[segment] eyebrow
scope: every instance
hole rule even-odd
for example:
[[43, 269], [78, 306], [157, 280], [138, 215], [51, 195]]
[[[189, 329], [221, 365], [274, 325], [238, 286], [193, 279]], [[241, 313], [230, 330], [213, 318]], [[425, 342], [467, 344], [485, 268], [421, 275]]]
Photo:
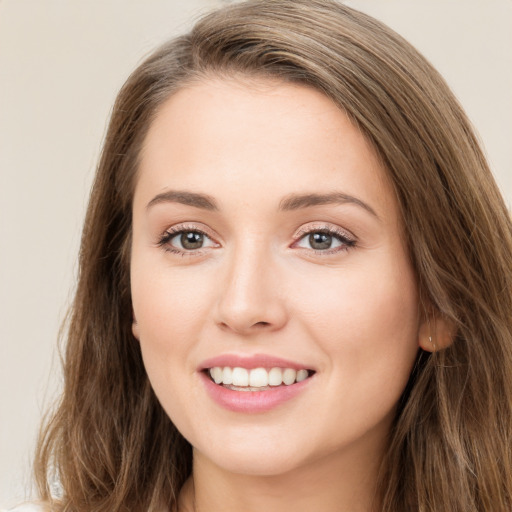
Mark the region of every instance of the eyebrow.
[[168, 202], [173, 202], [211, 211], [218, 211], [219, 209], [214, 198], [205, 194], [203, 194], [185, 191], [176, 191], [170, 190], [156, 195], [148, 204], [146, 208], [148, 209], [157, 204]]
[[303, 195], [293, 194], [287, 196], [280, 202], [279, 209], [282, 211], [288, 211], [317, 206], [335, 204], [353, 204], [362, 208], [374, 216], [378, 219], [380, 218], [371, 206], [359, 199], [341, 192], [333, 192], [335, 193], [319, 194], [301, 194]]
[[[341, 192], [323, 194], [291, 194], [282, 199], [279, 205], [279, 211], [291, 211], [316, 206], [335, 204], [353, 204], [364, 209], [377, 218], [379, 218], [376, 212], [371, 206], [359, 199]], [[147, 209], [157, 204], [169, 202], [173, 202], [211, 211], [220, 211], [215, 199], [209, 195], [185, 191], [170, 190], [156, 195], [147, 205]]]

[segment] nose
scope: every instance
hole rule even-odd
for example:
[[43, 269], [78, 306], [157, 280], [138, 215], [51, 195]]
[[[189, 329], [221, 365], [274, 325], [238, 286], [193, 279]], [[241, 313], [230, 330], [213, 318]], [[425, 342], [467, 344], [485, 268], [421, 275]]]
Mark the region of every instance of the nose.
[[262, 332], [269, 332], [281, 329], [288, 322], [288, 314], [286, 306], [285, 293], [278, 270], [272, 260], [272, 256], [263, 250], [253, 250], [249, 249], [235, 253], [227, 264], [226, 272], [221, 276], [222, 282], [219, 291], [216, 315], [216, 323], [220, 328], [244, 335], [250, 335]]

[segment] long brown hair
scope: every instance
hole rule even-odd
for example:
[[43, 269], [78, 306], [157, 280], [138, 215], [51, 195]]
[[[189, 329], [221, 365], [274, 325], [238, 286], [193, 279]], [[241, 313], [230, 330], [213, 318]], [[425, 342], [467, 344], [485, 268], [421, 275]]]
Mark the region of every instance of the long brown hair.
[[[430, 356], [422, 351], [401, 402], [380, 475], [380, 497], [376, 509], [383, 512], [439, 511], [462, 512], [503, 512], [512, 510], [512, 229], [510, 218], [465, 114], [439, 74], [403, 38], [372, 18], [330, 0], [255, 0], [229, 6], [205, 16], [190, 33], [165, 44], [139, 66], [120, 91], [113, 111], [87, 213], [82, 240], [78, 286], [70, 317], [64, 361], [64, 391], [60, 402], [42, 431], [36, 459], [36, 473], [42, 499], [60, 511], [154, 511], [163, 504], [174, 510], [179, 490], [191, 471], [191, 449], [156, 400], [145, 373], [139, 347], [131, 332], [132, 317], [129, 276], [131, 208], [140, 147], [158, 108], [175, 90], [211, 75], [267, 76], [316, 88], [334, 100], [374, 145], [393, 184], [399, 203], [407, 246], [418, 280], [422, 302], [431, 315], [442, 316], [455, 325], [457, 333], [451, 346]], [[53, 477], [61, 482], [62, 496], [52, 498], [49, 483]]]

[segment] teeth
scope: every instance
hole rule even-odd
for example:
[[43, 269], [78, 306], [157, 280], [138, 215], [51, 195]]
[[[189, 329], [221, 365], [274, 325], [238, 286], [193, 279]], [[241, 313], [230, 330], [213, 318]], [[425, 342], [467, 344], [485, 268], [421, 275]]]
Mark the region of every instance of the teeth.
[[308, 371], [303, 369], [302, 369], [297, 372], [296, 381], [299, 382], [303, 381], [304, 380], [308, 377]]
[[290, 385], [305, 380], [309, 375], [308, 370], [304, 369], [297, 370], [290, 368], [284, 368], [275, 367], [268, 370], [264, 368], [257, 368], [249, 370], [239, 367], [214, 367], [209, 370], [209, 374], [216, 384], [230, 385], [238, 387], [263, 388], [270, 386]]
[[235, 386], [248, 386], [249, 384], [249, 373], [247, 369], [238, 367], [234, 367], [232, 371], [232, 384]]
[[232, 369], [229, 367], [225, 367], [222, 372], [222, 382], [225, 384], [232, 384], [233, 382], [232, 373]]
[[216, 384], [218, 384], [222, 382], [223, 378], [223, 372], [222, 368], [218, 367], [216, 367], [212, 369], [211, 375]]
[[263, 368], [258, 368], [256, 369], [252, 369], [249, 374], [249, 385], [252, 387], [264, 387], [268, 386], [268, 372]]
[[269, 372], [268, 379], [269, 385], [272, 386], [278, 386], [282, 384], [282, 372], [281, 368], [272, 368]]
[[293, 369], [288, 368], [283, 371], [283, 383], [287, 385], [290, 385], [294, 383], [296, 379], [297, 372]]

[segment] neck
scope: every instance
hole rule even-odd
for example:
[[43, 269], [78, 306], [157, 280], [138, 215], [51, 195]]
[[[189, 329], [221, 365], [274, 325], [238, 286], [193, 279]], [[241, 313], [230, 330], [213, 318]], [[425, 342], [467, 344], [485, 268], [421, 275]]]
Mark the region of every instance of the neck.
[[184, 487], [180, 496], [180, 512], [237, 512], [241, 510], [245, 512], [280, 512], [290, 510], [297, 512], [309, 512], [313, 510], [322, 510], [322, 512], [371, 512], [375, 510], [376, 483], [380, 461], [373, 451], [373, 457], [359, 457], [355, 459], [335, 453], [284, 473], [276, 475], [251, 475], [234, 473], [222, 468], [198, 452], [194, 452], [194, 473]]

